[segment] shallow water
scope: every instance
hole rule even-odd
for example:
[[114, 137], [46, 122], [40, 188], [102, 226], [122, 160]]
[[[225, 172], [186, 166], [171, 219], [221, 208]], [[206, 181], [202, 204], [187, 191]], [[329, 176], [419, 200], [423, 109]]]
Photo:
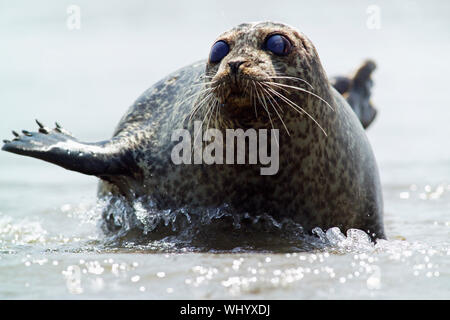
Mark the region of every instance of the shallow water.
[[[127, 4], [78, 1], [81, 11], [81, 30], [69, 31], [66, 26], [66, 10], [69, 3], [51, 1], [34, 4], [17, 1], [0, 4], [0, 37], [4, 44], [0, 53], [0, 102], [1, 108], [0, 137], [9, 138], [11, 129], [33, 129], [35, 117], [48, 124], [58, 120], [81, 140], [93, 141], [107, 138], [126, 109], [145, 89], [169, 72], [206, 56], [210, 45], [221, 32], [241, 22], [271, 19], [285, 22], [302, 30], [316, 45], [324, 66], [330, 75], [349, 72], [368, 56], [375, 59], [380, 67], [374, 75], [375, 89], [373, 100], [379, 111], [379, 117], [368, 132], [379, 166], [385, 200], [385, 226], [388, 239], [371, 245], [358, 231], [351, 231], [347, 237], [335, 229], [316, 232], [327, 245], [308, 252], [252, 251], [238, 248], [232, 252], [193, 252], [191, 248], [174, 250], [170, 242], [112, 246], [98, 228], [99, 206], [96, 202], [96, 179], [67, 171], [43, 162], [0, 152], [0, 299], [78, 299], [82, 298], [159, 299], [199, 299], [220, 298], [259, 299], [448, 299], [450, 295], [450, 160], [449, 136], [450, 100], [446, 89], [450, 67], [447, 56], [449, 46], [449, 4], [442, 2], [428, 4], [417, 2], [360, 2], [346, 6], [329, 1], [313, 6], [308, 2], [294, 2], [283, 6], [259, 2], [208, 4], [150, 4], [130, 0]], [[380, 29], [370, 29], [366, 26], [368, 6], [374, 4], [380, 9]]]

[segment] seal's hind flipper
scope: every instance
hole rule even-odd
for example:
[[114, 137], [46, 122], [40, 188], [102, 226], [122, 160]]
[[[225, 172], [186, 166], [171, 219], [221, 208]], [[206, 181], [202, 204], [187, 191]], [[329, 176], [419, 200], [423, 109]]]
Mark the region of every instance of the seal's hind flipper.
[[74, 138], [69, 132], [65, 130], [57, 123], [55, 128], [51, 129], [46, 127], [36, 120], [39, 127], [38, 132], [31, 132], [23, 130], [21, 135], [14, 131], [13, 132], [14, 137], [12, 141], [8, 140], [3, 140], [4, 144], [2, 150], [43, 160], [60, 166], [66, 169], [89, 175], [94, 175], [99, 177], [115, 175], [126, 174], [129, 170], [125, 160], [125, 156], [124, 152], [115, 147], [112, 140], [96, 143], [87, 143], [81, 142]]
[[335, 77], [331, 79], [331, 83], [339, 93], [343, 95], [360, 120], [364, 128], [367, 128], [374, 120], [377, 114], [377, 111], [372, 104], [370, 100], [373, 81], [370, 76], [376, 68], [376, 64], [372, 60], [368, 60], [358, 69], [354, 76], [349, 78], [345, 77]]
[[332, 85], [341, 95], [345, 94], [349, 90], [351, 82], [351, 79], [347, 77], [341, 76], [337, 76], [330, 79]]

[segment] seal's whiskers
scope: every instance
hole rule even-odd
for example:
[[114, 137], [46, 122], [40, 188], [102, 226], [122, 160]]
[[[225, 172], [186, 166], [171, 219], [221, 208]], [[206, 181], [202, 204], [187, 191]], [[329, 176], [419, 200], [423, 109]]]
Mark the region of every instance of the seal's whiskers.
[[322, 131], [325, 135], [326, 136], [328, 136], [326, 132], [318, 122], [307, 112], [302, 108], [283, 95], [272, 88], [270, 87], [268, 83], [264, 83], [264, 85], [266, 85], [268, 90], [277, 96], [284, 101], [296, 111], [300, 113], [301, 114], [306, 114], [310, 119], [314, 121], [314, 122]]
[[209, 117], [207, 122], [206, 131], [210, 128], [209, 127], [212, 116], [216, 111], [217, 105], [218, 105], [218, 101], [216, 100], [212, 103], [214, 104], [210, 106], [210, 110], [208, 111], [209, 113]]
[[270, 79], [282, 79], [297, 80], [302, 82], [306, 84], [312, 89], [314, 90], [314, 87], [307, 81], [303, 79], [298, 77], [286, 76], [269, 76]]
[[[258, 88], [257, 88], [255, 84], [255, 88], [258, 101], [261, 103], [269, 118], [270, 124], [271, 122], [272, 129], [276, 129], [275, 128], [273, 124], [272, 118], [268, 109], [268, 107], [265, 100], [264, 95], [262, 92], [260, 96]], [[275, 135], [275, 139], [278, 146], [279, 148], [279, 142]], [[257, 83], [260, 85], [260, 83], [258, 82], [254, 82], [254, 84]], [[261, 97], [262, 96], [262, 99]]]
[[292, 89], [301, 91], [311, 95], [317, 98], [326, 104], [330, 109], [334, 111], [334, 108], [325, 100], [321, 97], [314, 93], [310, 92], [310, 91], [300, 87], [283, 84], [275, 82], [270, 82], [266, 81], [265, 83], [269, 83], [268, 84], [277, 86], [282, 87], [290, 88]]
[[276, 113], [283, 125], [289, 137], [290, 135], [290, 133], [286, 125], [281, 116], [272, 102], [272, 100], [280, 107], [279, 105], [267, 89], [263, 87], [260, 83], [258, 83], [265, 94], [264, 96], [267, 96], [270, 104]]
[[209, 93], [213, 90], [210, 88], [204, 88], [200, 90], [186, 97], [186, 96], [180, 101], [175, 104], [175, 107], [178, 107], [184, 103], [194, 98], [199, 97], [203, 94], [208, 93]]
[[204, 92], [206, 94], [202, 97], [198, 97], [200, 98], [204, 98], [199, 102], [197, 103], [198, 100], [194, 102], [194, 105], [190, 113], [189, 114], [189, 122], [191, 121], [194, 116], [198, 111], [199, 110], [210, 103], [212, 99], [215, 99], [214, 94], [212, 91], [212, 89], [210, 89]]
[[250, 86], [250, 91], [249, 96], [250, 94], [250, 100], [253, 104], [256, 119], [258, 118], [258, 114], [256, 104], [255, 96], [253, 92], [253, 90], [255, 87], [255, 86], [254, 82], [251, 83], [254, 85]]
[[[258, 83], [262, 89], [264, 93], [270, 96], [270, 98], [272, 98], [276, 104], [278, 108], [278, 110], [282, 113], [284, 113], [284, 110], [283, 109], [277, 102], [270, 93], [265, 87], [260, 84], [262, 83]], [[288, 93], [290, 93], [287, 90], [285, 91]]]
[[[212, 111], [213, 108], [208, 108], [208, 110], [206, 111], [200, 124], [200, 128], [201, 128], [197, 133], [194, 138], [194, 144], [195, 146], [198, 137], [202, 135], [199, 134], [202, 132], [203, 125], [205, 121], [208, 116]], [[208, 102], [202, 105], [202, 106], [197, 108], [197, 110], [201, 108], [206, 105], [210, 105], [211, 102], [210, 99], [214, 99], [213, 97], [209, 95], [209, 100], [206, 101]]]

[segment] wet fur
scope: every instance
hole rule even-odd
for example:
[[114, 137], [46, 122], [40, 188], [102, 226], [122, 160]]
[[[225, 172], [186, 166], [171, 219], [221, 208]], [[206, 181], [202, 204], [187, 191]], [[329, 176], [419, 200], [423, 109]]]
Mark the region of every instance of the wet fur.
[[[195, 63], [172, 74], [149, 88], [131, 107], [121, 120], [111, 140], [97, 144], [85, 145], [83, 156], [95, 160], [102, 172], [85, 165], [85, 172], [73, 167], [73, 163], [87, 163], [75, 151], [65, 168], [95, 175], [102, 179], [99, 184], [99, 197], [112, 201], [103, 214], [106, 232], [115, 232], [124, 227], [123, 221], [116, 219], [112, 206], [117, 197], [132, 207], [136, 198], [142, 203], [150, 203], [159, 210], [185, 208], [199, 211], [225, 205], [236, 214], [246, 213], [253, 216], [267, 214], [277, 219], [288, 218], [302, 225], [307, 232], [316, 227], [326, 229], [337, 226], [343, 231], [352, 228], [364, 229], [373, 239], [385, 237], [383, 226], [383, 202], [376, 161], [360, 121], [342, 96], [330, 85], [314, 46], [304, 35], [284, 24], [267, 22], [258, 24], [242, 24], [218, 37], [231, 43], [232, 51], [220, 64], [214, 65], [204, 62]], [[296, 90], [277, 90], [303, 108], [310, 116], [303, 115], [282, 103], [284, 112], [282, 118], [290, 134], [271, 109], [273, 124], [267, 120], [269, 115], [260, 104], [253, 105], [259, 112], [245, 106], [234, 108], [225, 99], [217, 110], [210, 127], [222, 130], [229, 128], [280, 128], [280, 162], [278, 174], [271, 176], [260, 176], [260, 165], [174, 165], [169, 157], [176, 142], [171, 142], [171, 134], [175, 129], [186, 128], [193, 134], [192, 121], [204, 119], [209, 105], [203, 106], [192, 117], [192, 110], [198, 105], [208, 81], [222, 72], [226, 76], [228, 59], [246, 59], [247, 75], [256, 79], [261, 75], [282, 75], [300, 77], [313, 86], [314, 92], [330, 105], [309, 94]], [[32, 142], [43, 135], [61, 140], [77, 140], [69, 135], [63, 136], [56, 132], [48, 132], [20, 138], [27, 144], [20, 146], [18, 141], [5, 144], [4, 150], [36, 157], [61, 165], [57, 160], [42, 152], [37, 156]], [[283, 33], [293, 41], [293, 53], [281, 59], [261, 50], [264, 39], [272, 32]], [[107, 157], [99, 162], [94, 148], [99, 146]], [[274, 79], [276, 83], [293, 85], [286, 79]], [[227, 92], [216, 93], [216, 98], [225, 97]]]

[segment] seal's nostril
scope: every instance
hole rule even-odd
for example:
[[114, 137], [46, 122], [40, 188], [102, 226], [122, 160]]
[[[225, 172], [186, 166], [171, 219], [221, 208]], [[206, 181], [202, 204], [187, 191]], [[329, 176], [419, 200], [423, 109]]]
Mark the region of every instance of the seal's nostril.
[[236, 74], [237, 73], [240, 66], [241, 65], [245, 62], [243, 61], [232, 61], [228, 63], [228, 64], [230, 68], [232, 73]]

